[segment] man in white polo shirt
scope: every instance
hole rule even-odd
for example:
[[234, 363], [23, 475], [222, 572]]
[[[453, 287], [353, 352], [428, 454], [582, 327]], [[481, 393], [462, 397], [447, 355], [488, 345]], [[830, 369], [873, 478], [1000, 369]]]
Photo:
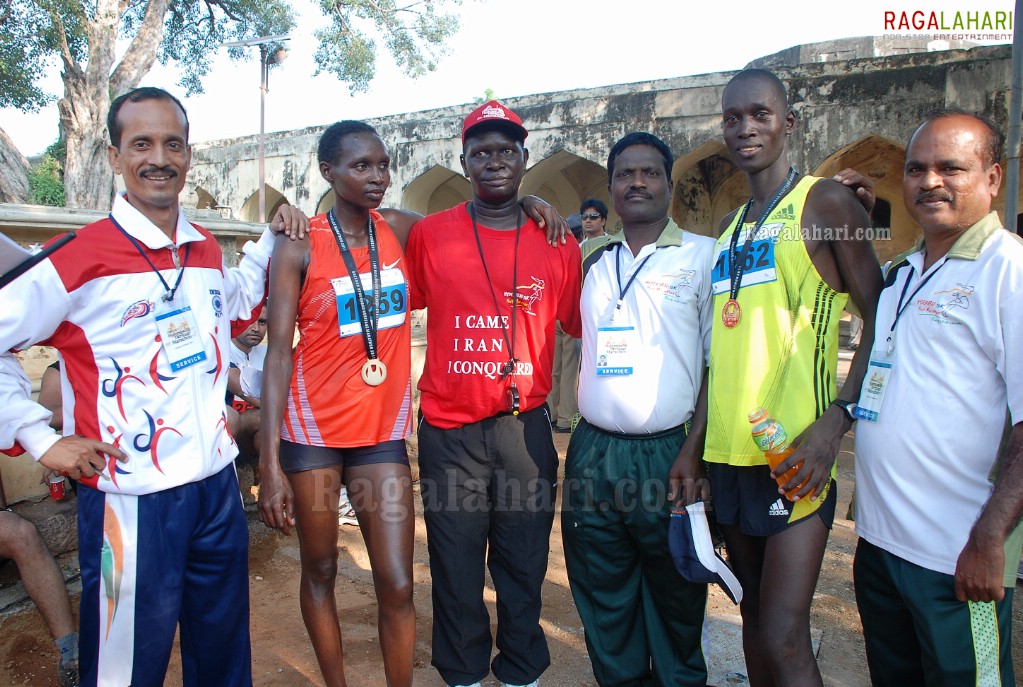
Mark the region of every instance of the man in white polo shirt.
[[[715, 241], [681, 230], [667, 215], [671, 197], [672, 154], [663, 141], [647, 133], [630, 133], [613, 146], [608, 161], [610, 196], [623, 227], [587, 272], [581, 299], [583, 329], [579, 397], [582, 418], [570, 441], [567, 457], [562, 529], [569, 581], [585, 630], [587, 648], [598, 684], [603, 687], [645, 684], [682, 685], [705, 684], [707, 676], [700, 638], [707, 594], [706, 585], [686, 582], [676, 570], [668, 546], [668, 532], [673, 496], [684, 490], [686, 503], [708, 496], [701, 461], [706, 424], [706, 369], [710, 330], [710, 280]], [[684, 423], [694, 421], [688, 437]]]
[[1023, 246], [991, 210], [1001, 179], [1002, 135], [989, 120], [959, 112], [937, 110], [914, 132], [907, 150], [903, 184], [905, 207], [923, 231], [923, 240], [907, 257], [892, 262], [878, 306], [874, 344], [857, 411], [856, 464], [858, 545], [853, 573], [873, 685], [1014, 685], [1011, 652], [1011, 599], [1021, 547], [1011, 535], [1023, 512], [1023, 286]]
[[231, 341], [230, 360], [232, 369], [229, 381], [229, 390], [237, 397], [241, 397], [247, 405], [258, 407], [261, 390], [261, 380], [267, 348], [263, 343], [267, 329], [267, 319], [265, 307], [260, 310], [257, 320]]

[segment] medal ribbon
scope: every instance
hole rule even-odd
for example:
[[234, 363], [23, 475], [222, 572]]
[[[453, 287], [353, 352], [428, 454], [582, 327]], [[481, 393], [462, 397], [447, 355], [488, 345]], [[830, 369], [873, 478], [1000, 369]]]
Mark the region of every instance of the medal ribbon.
[[516, 332], [517, 292], [517, 264], [519, 241], [521, 230], [521, 208], [517, 211], [515, 244], [513, 261], [512, 292], [513, 298], [511, 324], [511, 337], [509, 341], [508, 329], [501, 315], [501, 310], [483, 252], [482, 245], [478, 230], [474, 206], [470, 201], [468, 208], [480, 257], [493, 299], [497, 314], [501, 322], [503, 338], [509, 349], [509, 359], [502, 368], [500, 377], [503, 379], [513, 374], [516, 360], [514, 350]]
[[361, 325], [365, 348], [369, 360], [377, 360], [377, 338], [381, 285], [381, 276], [377, 245], [372, 217], [368, 217], [367, 232], [369, 251], [371, 282], [373, 294], [371, 308], [366, 302], [366, 297], [356, 263], [332, 208], [327, 213], [328, 221], [352, 283], [356, 299], [356, 307]]
[[166, 303], [173, 301], [174, 296], [181, 283], [185, 267], [190, 253], [191, 243], [186, 244], [185, 249], [185, 257], [179, 268], [173, 289], [168, 283], [163, 276], [135, 238], [130, 235], [116, 220], [111, 213], [109, 217], [111, 221], [118, 229], [132, 244], [149, 265], [152, 271], [157, 275], [165, 289], [163, 299]]
[[745, 268], [744, 262], [750, 251], [754, 238], [777, 205], [792, 188], [799, 174], [791, 166], [784, 182], [772, 197], [752, 229], [748, 233], [742, 249], [742, 253], [738, 254], [736, 250], [738, 239], [747, 215], [753, 203], [752, 196], [744, 206], [732, 235], [729, 248], [730, 268], [730, 292], [729, 300], [736, 300]]

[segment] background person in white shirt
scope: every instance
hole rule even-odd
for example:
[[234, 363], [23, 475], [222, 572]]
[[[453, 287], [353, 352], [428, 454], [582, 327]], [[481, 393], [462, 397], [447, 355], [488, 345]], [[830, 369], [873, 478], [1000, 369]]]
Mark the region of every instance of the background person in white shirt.
[[228, 414], [229, 428], [236, 440], [240, 450], [238, 461], [252, 466], [254, 484], [260, 484], [259, 457], [260, 402], [263, 369], [267, 348], [263, 343], [267, 330], [266, 306], [260, 309], [257, 319], [237, 336], [232, 339], [230, 356], [231, 366], [228, 375], [228, 388], [232, 407]]
[[233, 394], [255, 408], [259, 407], [261, 376], [267, 349], [263, 343], [267, 330], [267, 320], [264, 306], [255, 321], [237, 336], [232, 339], [231, 354], [232, 371], [229, 377], [228, 389]]

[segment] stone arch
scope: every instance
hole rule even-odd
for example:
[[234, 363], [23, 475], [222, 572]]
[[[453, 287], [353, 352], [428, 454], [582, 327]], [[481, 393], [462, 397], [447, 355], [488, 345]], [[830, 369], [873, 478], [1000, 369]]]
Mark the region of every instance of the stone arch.
[[[405, 188], [402, 195], [401, 208], [425, 215], [448, 209], [472, 198], [471, 186], [466, 178], [441, 165], [435, 165], [411, 181]], [[332, 202], [334, 193], [328, 192]]]
[[[265, 188], [265, 197], [266, 219], [271, 219], [279, 208], [290, 203], [282, 193], [266, 183]], [[242, 205], [238, 219], [250, 222], [259, 222], [259, 195], [258, 190], [253, 192]]]
[[[521, 188], [522, 195], [537, 195], [554, 206], [564, 216], [578, 212], [580, 203], [587, 198], [597, 198], [610, 205], [607, 187], [607, 169], [601, 165], [564, 150], [559, 150], [535, 164], [525, 174]], [[618, 223], [618, 216], [610, 209], [607, 225], [608, 231], [613, 231]]]
[[[688, 153], [676, 159], [672, 171], [674, 190], [669, 213], [678, 225], [695, 233], [716, 237], [721, 218], [733, 208], [727, 206], [734, 195], [731, 183], [727, 183], [736, 170], [735, 165], [726, 157], [724, 145], [719, 139], [707, 141]], [[726, 185], [730, 191], [722, 195], [721, 188]]]
[[875, 197], [886, 202], [890, 219], [885, 227], [877, 226], [880, 216], [875, 212], [875, 229], [879, 232], [872, 242], [881, 264], [912, 247], [918, 237], [919, 233], [902, 200], [902, 174], [905, 152], [901, 146], [875, 133], [871, 133], [835, 151], [812, 172], [815, 176], [829, 177], [848, 166], [869, 177], [875, 183]]
[[215, 209], [220, 207], [220, 205], [216, 198], [206, 190], [200, 186], [196, 186], [195, 192], [197, 197], [196, 208], [199, 209]]

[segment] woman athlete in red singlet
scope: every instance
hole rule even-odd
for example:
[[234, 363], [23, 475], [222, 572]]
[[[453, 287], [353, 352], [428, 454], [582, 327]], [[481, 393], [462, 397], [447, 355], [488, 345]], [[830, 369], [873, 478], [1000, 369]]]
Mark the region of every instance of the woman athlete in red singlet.
[[[362, 122], [345, 121], [327, 128], [319, 143], [319, 170], [336, 195], [331, 215], [312, 218], [308, 241], [278, 241], [271, 261], [268, 352], [265, 363], [262, 402], [260, 516], [265, 524], [290, 534], [292, 525], [298, 529], [302, 565], [300, 606], [325, 683], [330, 687], [345, 686], [341, 635], [334, 593], [337, 570], [338, 505], [341, 486], [345, 482], [368, 550], [376, 590], [380, 639], [387, 685], [397, 687], [411, 686], [415, 630], [412, 565], [414, 518], [410, 470], [404, 439], [411, 431], [410, 338], [402, 251], [411, 225], [421, 217], [414, 213], [387, 209], [375, 212], [390, 182], [388, 152], [373, 128]], [[335, 231], [340, 231], [365, 290], [363, 301], [376, 303], [375, 359], [387, 369], [385, 379], [364, 380], [363, 369], [369, 359], [351, 272], [342, 257]], [[292, 354], [293, 330], [298, 323], [301, 342]], [[380, 286], [378, 299], [372, 294], [373, 271]], [[369, 245], [372, 225], [375, 252]]]

